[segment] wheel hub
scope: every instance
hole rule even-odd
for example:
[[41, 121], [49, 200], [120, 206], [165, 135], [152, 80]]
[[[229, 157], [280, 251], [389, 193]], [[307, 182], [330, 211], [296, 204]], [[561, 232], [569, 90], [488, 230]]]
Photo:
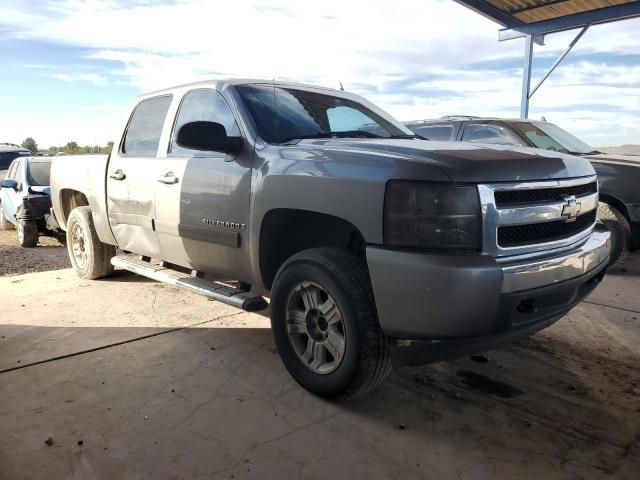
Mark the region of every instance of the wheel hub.
[[306, 322], [308, 335], [316, 341], [325, 341], [328, 336], [328, 330], [329, 326], [328, 321], [323, 317], [321, 312], [316, 309], [311, 309], [307, 314]]
[[322, 374], [330, 373], [337, 369], [345, 355], [346, 345], [345, 341], [346, 337], [345, 325], [340, 311], [336, 302], [325, 289], [314, 283], [304, 282], [295, 287], [289, 297], [287, 307], [287, 333], [294, 351], [305, 366], [315, 373]]
[[85, 236], [82, 228], [80, 224], [75, 224], [71, 231], [71, 250], [73, 254], [76, 263], [78, 267], [83, 268], [87, 262], [88, 258], [87, 254]]

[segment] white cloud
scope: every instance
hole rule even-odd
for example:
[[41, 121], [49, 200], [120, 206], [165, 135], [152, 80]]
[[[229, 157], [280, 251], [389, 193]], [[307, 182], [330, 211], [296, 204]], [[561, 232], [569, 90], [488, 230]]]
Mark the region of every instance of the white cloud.
[[[60, 80], [91, 82], [96, 85], [128, 84], [145, 91], [213, 76], [243, 76], [297, 80], [337, 87], [340, 83], [367, 96], [400, 118], [420, 118], [451, 113], [498, 114], [518, 115], [521, 70], [517, 68], [496, 69], [477, 66], [482, 62], [519, 61], [523, 52], [522, 40], [497, 42], [498, 25], [448, 0], [415, 0], [401, 3], [378, 0], [349, 2], [333, 0], [314, 2], [239, 0], [224, 3], [199, 0], [172, 2], [139, 2], [126, 7], [125, 2], [64, 0], [48, 3], [45, 9], [27, 9], [20, 1], [0, 7], [0, 22], [10, 24], [21, 38], [35, 39], [94, 49], [86, 61], [111, 60], [119, 65], [106, 78], [103, 73], [53, 73]], [[532, 109], [536, 114], [550, 110], [588, 137], [598, 138], [605, 129], [599, 122], [611, 121], [612, 112], [623, 110], [628, 119], [638, 124], [640, 71], [636, 66], [610, 66], [602, 62], [587, 61], [560, 68], [533, 98]], [[625, 53], [638, 53], [638, 19], [590, 29], [571, 55], [605, 54], [613, 57]], [[546, 47], [536, 47], [537, 58], [558, 56], [576, 32], [569, 32], [548, 37]], [[608, 114], [585, 110], [579, 106], [604, 103], [612, 108]], [[573, 117], [555, 111], [562, 106], [573, 109]], [[611, 141], [622, 140], [622, 134], [611, 130]], [[630, 141], [631, 132], [623, 140]]]
[[107, 79], [103, 76], [93, 73], [77, 73], [79, 74], [71, 73], [52, 73], [48, 75], [54, 79], [63, 81], [68, 82], [87, 82], [91, 83], [95, 85], [102, 86], [107, 85]]

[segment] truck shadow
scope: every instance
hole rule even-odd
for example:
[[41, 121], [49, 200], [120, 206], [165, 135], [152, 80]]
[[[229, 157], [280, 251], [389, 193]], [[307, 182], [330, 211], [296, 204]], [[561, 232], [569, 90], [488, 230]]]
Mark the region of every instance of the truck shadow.
[[[624, 390], [639, 380], [638, 355], [618, 359], [579, 349], [552, 331], [508, 347], [471, 358], [394, 371], [377, 391], [348, 402], [329, 402], [307, 393], [292, 380], [279, 360], [269, 329], [227, 327], [222, 320], [197, 328], [81, 328], [1, 325], [0, 380], [8, 394], [0, 399], [0, 421], [10, 435], [0, 440], [0, 452], [9, 452], [6, 442], [11, 439], [12, 459], [29, 454], [33, 428], [63, 438], [67, 430], [82, 432], [84, 442], [107, 447], [94, 453], [104, 467], [113, 452], [132, 450], [141, 442], [146, 445], [173, 439], [166, 455], [190, 465], [202, 463], [212, 454], [207, 446], [233, 445], [232, 458], [238, 455], [237, 463], [250, 462], [255, 471], [278, 451], [297, 452], [311, 444], [326, 464], [336, 466], [335, 447], [378, 464], [402, 462], [403, 468], [417, 476], [441, 468], [452, 477], [463, 471], [475, 478], [504, 468], [527, 472], [521, 478], [545, 478], [562, 471], [568, 476], [590, 477], [605, 474], [630, 479], [638, 464], [637, 443], [640, 436], [638, 393]], [[51, 468], [67, 468], [65, 453], [53, 449], [31, 461], [45, 463]], [[129, 472], [141, 458], [128, 455], [120, 473]], [[153, 455], [155, 474], [163, 472], [164, 461]], [[8, 474], [14, 461], [0, 453]], [[237, 464], [220, 460], [212, 471]], [[334, 439], [327, 445], [316, 444], [318, 438]]]

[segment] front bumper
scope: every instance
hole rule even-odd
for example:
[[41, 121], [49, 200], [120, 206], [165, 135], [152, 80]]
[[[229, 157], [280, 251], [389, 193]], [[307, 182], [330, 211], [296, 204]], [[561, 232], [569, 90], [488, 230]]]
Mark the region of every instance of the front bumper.
[[[472, 254], [467, 255], [425, 254], [397, 251], [376, 247], [367, 247], [367, 259], [380, 323], [383, 330], [388, 336], [440, 346], [429, 350], [441, 350], [439, 358], [444, 357], [448, 347], [452, 353], [462, 344], [466, 350], [486, 349], [491, 342], [503, 343], [512, 338], [544, 328], [560, 318], [594, 289], [608, 264], [610, 245], [609, 232], [598, 227], [584, 242], [570, 250], [540, 258], [498, 262], [494, 257]], [[399, 345], [408, 345], [412, 342], [399, 342]]]

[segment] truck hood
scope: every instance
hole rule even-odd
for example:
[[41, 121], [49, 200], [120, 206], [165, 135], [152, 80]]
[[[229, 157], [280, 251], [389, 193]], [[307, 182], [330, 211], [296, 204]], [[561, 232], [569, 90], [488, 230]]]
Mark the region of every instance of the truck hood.
[[546, 150], [498, 145], [489, 145], [407, 139], [315, 139], [299, 141], [293, 148], [306, 150], [314, 156], [321, 153], [328, 158], [348, 161], [350, 153], [380, 158], [385, 157], [396, 162], [400, 160], [427, 164], [437, 167], [453, 181], [476, 183], [525, 181], [536, 180], [559, 179], [595, 175], [594, 169], [587, 160], [579, 157]]

